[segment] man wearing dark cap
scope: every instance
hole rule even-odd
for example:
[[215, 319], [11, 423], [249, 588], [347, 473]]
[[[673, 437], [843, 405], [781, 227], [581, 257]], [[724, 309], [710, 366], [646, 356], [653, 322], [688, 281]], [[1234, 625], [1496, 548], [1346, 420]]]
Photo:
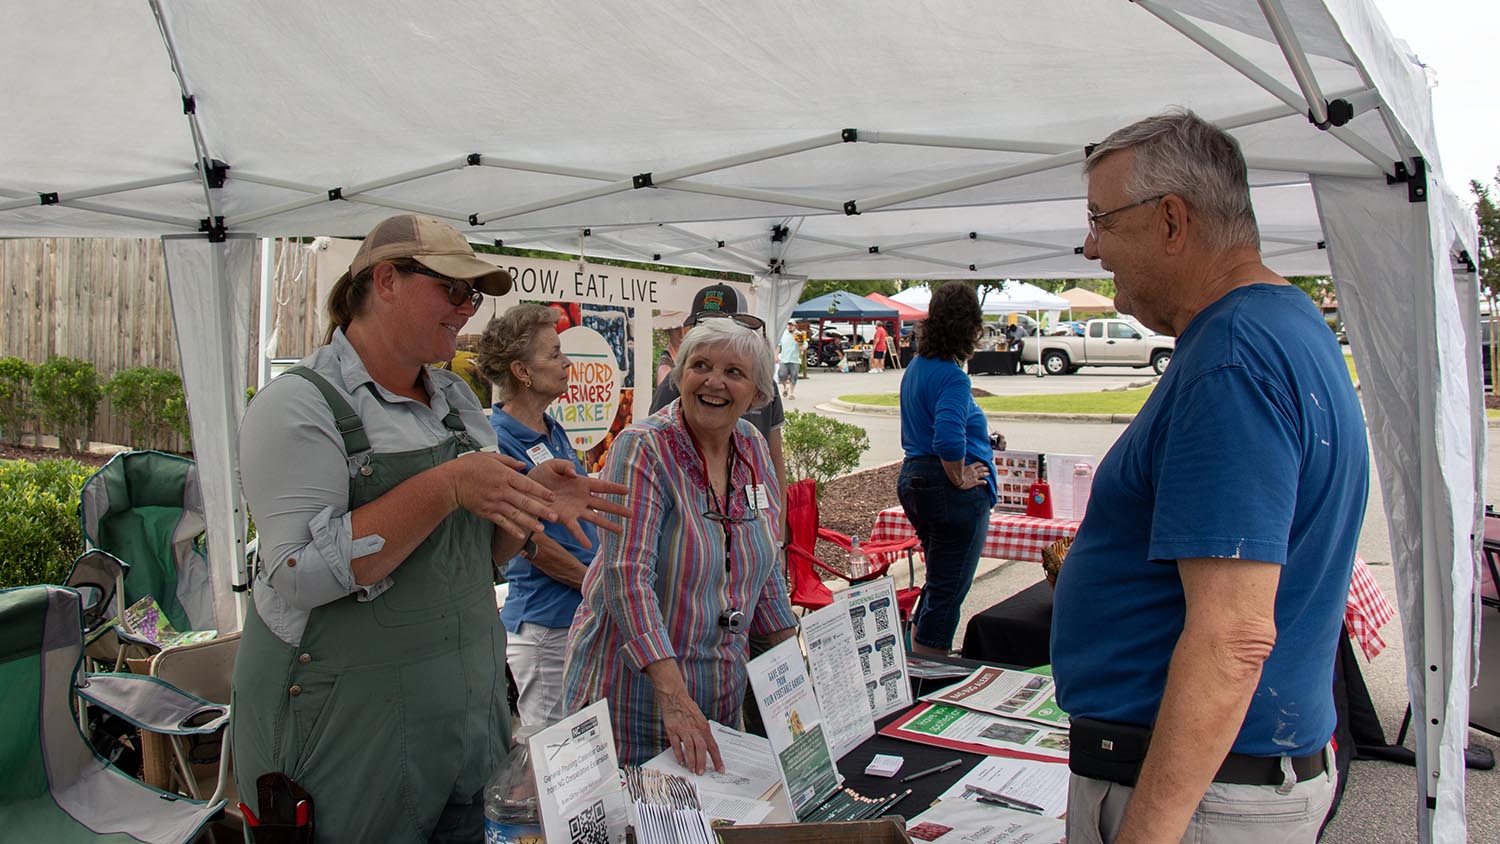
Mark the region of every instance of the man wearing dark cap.
[[483, 837], [483, 787], [507, 752], [510, 736], [504, 665], [505, 641], [493, 600], [493, 568], [521, 551], [544, 520], [560, 522], [581, 538], [580, 519], [619, 530], [600, 514], [629, 512], [595, 494], [626, 494], [626, 488], [578, 475], [568, 460], [545, 461], [523, 476], [524, 464], [494, 453], [497, 440], [473, 392], [457, 375], [428, 365], [453, 357], [458, 334], [484, 298], [510, 289], [510, 275], [475, 256], [462, 233], [435, 219], [402, 214], [372, 229], [329, 296], [327, 343], [261, 391], [246, 411], [239, 441], [242, 489], [259, 531], [261, 553], [235, 667], [233, 753], [239, 795], [265, 825], [296, 825], [298, 819], [258, 800], [260, 777], [275, 771], [290, 777], [311, 796], [319, 841], [481, 841]]

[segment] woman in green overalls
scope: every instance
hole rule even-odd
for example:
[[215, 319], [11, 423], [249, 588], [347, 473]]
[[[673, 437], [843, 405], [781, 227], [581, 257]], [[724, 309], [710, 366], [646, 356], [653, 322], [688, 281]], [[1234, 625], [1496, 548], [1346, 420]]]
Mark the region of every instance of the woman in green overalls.
[[501, 295], [512, 285], [508, 273], [476, 258], [461, 233], [435, 220], [404, 214], [375, 226], [330, 294], [328, 343], [260, 392], [246, 413], [240, 436], [240, 468], [245, 497], [258, 528], [262, 551], [234, 676], [233, 758], [240, 798], [257, 814], [256, 781], [264, 772], [284, 772], [312, 796], [318, 842], [482, 841], [482, 788], [505, 755], [510, 733], [504, 674], [505, 644], [493, 597], [494, 564], [517, 554], [544, 520], [562, 522], [583, 540], [579, 519], [618, 531], [605, 514], [625, 515], [625, 508], [597, 496], [624, 493], [625, 488], [578, 476], [567, 460], [547, 461], [523, 476], [524, 465], [493, 452], [495, 437], [472, 390], [455, 375], [426, 365], [453, 357], [457, 335], [486, 294]]

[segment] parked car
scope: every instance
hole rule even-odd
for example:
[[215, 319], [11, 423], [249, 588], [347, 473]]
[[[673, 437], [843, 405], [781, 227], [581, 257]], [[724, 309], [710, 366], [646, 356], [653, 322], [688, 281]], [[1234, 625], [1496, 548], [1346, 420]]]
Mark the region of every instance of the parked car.
[[1059, 375], [1072, 373], [1082, 366], [1127, 366], [1141, 368], [1149, 366], [1158, 376], [1165, 371], [1175, 345], [1175, 338], [1165, 335], [1146, 333], [1122, 319], [1092, 319], [1085, 324], [1085, 333], [1083, 337], [1051, 336], [1026, 338], [1021, 353], [1022, 363], [1039, 363], [1048, 375]]

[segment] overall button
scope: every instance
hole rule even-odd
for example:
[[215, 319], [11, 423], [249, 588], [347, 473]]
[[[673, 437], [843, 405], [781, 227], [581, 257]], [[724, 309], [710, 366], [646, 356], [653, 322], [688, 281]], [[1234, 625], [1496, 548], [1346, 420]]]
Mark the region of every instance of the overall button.
[[311, 655], [307, 653], [303, 653], [298, 656], [298, 663], [305, 665], [311, 662]]
[[288, 558], [285, 565], [290, 568], [296, 566], [297, 562], [296, 558], [292, 557]]
[[289, 689], [289, 694], [294, 697], [300, 695], [302, 691], [301, 685], [297, 684], [293, 684]]

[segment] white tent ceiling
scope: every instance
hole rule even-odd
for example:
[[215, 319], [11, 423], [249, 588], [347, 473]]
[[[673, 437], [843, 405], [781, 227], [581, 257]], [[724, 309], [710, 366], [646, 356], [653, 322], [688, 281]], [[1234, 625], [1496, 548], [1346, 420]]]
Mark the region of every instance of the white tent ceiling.
[[[394, 210], [422, 211], [459, 222], [476, 240], [755, 273], [773, 311], [788, 311], [800, 278], [1068, 277], [1098, 272], [1076, 252], [1084, 234], [1083, 151], [1115, 128], [1174, 104], [1190, 107], [1235, 133], [1246, 152], [1269, 265], [1285, 273], [1332, 273], [1347, 314], [1390, 521], [1418, 732], [1420, 840], [1463, 841], [1463, 750], [1484, 419], [1476, 384], [1475, 273], [1451, 257], [1475, 246], [1473, 218], [1442, 185], [1425, 76], [1365, 0], [877, 0], [698, 2], [691, 0], [445, 0], [418, 5], [396, 0], [150, 0], [72, 3], [1, 0], [0, 69], [8, 98], [0, 132], [0, 236], [168, 235], [208, 229], [234, 235], [360, 235]], [[211, 367], [183, 354], [195, 440], [215, 439], [229, 465], [204, 465], [205, 484], [230, 496], [209, 508], [211, 557], [226, 566], [222, 532], [243, 516], [233, 495], [236, 396], [228, 363], [245, 357], [226, 348]], [[182, 347], [233, 342], [236, 296], [208, 296], [207, 285], [249, 285], [247, 251], [208, 240], [170, 273]], [[1353, 119], [1324, 131], [1308, 121], [1344, 98]]]

